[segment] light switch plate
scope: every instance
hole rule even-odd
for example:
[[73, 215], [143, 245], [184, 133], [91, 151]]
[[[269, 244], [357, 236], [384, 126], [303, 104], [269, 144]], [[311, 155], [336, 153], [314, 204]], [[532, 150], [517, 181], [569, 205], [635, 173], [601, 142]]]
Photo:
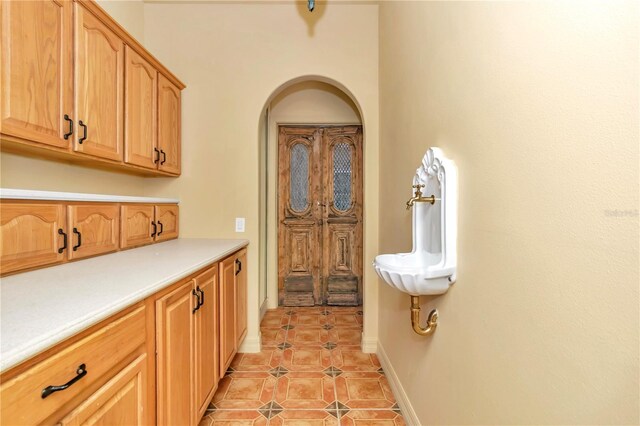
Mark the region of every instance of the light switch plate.
[[235, 221], [235, 232], [245, 232], [245, 218], [236, 218]]

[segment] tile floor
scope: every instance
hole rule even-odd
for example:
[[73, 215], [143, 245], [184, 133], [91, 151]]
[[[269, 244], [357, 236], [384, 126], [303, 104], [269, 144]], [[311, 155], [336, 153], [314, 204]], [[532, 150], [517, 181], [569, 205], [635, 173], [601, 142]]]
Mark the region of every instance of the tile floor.
[[267, 312], [261, 324], [263, 351], [256, 354], [237, 354], [223, 379], [204, 418], [200, 421], [200, 426], [226, 425], [292, 425], [399, 426], [405, 424], [383, 371], [375, 354], [364, 354], [360, 349], [362, 322], [361, 307], [316, 307], [294, 308], [281, 307]]

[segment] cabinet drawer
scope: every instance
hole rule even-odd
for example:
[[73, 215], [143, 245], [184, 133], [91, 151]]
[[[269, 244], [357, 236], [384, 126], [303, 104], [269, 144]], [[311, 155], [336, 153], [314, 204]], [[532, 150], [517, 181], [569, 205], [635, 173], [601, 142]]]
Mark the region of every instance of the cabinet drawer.
[[155, 217], [158, 228], [158, 232], [156, 236], [156, 241], [162, 241], [172, 239], [178, 237], [179, 215], [178, 205], [157, 205], [155, 208]]
[[[145, 340], [145, 309], [143, 305], [136, 310], [113, 322], [57, 353], [47, 358], [23, 373], [3, 383], [0, 387], [1, 423], [6, 425], [23, 424], [39, 424], [57, 411], [64, 405], [89, 388], [94, 388], [97, 382], [104, 382], [107, 378], [105, 374], [141, 346]], [[62, 385], [76, 377], [78, 368], [84, 363], [87, 374], [68, 388], [51, 394], [42, 399], [42, 390], [51, 385]]]
[[119, 240], [119, 208], [117, 204], [89, 204], [85, 205], [72, 205], [68, 206], [68, 215], [70, 239], [69, 259], [76, 259], [110, 252], [118, 250]]
[[157, 226], [154, 219], [154, 205], [133, 205], [122, 205], [121, 210], [121, 242], [120, 247], [123, 249], [153, 243], [155, 235], [157, 231]]
[[4, 274], [16, 271], [60, 262], [64, 260], [67, 238], [64, 205], [55, 203], [46, 204], [11, 202], [2, 202], [0, 206], [0, 272]]

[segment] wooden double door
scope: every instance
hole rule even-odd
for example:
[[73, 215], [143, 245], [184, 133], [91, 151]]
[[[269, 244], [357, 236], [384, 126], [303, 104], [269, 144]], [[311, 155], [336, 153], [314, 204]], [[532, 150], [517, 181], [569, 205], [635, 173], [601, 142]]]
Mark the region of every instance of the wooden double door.
[[279, 126], [278, 195], [278, 270], [279, 304], [286, 306], [342, 305], [352, 306], [362, 303], [362, 126]]

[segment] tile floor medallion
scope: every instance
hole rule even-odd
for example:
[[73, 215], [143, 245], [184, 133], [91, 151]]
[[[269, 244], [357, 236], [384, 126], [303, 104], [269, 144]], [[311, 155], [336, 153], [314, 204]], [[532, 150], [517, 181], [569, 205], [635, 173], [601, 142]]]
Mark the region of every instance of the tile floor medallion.
[[263, 350], [255, 354], [237, 354], [232, 362], [199, 426], [233, 425], [262, 426], [405, 426], [404, 421], [376, 355], [363, 353], [360, 349], [363, 316], [361, 307], [283, 307], [267, 311], [261, 324]]

